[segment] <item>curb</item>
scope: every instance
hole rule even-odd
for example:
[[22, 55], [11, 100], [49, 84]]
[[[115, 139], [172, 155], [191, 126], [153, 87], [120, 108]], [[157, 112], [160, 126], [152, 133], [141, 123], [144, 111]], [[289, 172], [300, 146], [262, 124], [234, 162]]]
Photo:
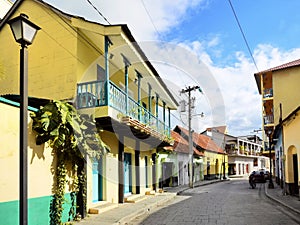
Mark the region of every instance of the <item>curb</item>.
[[[154, 208], [167, 202], [173, 199], [176, 195], [180, 195], [183, 192], [189, 189], [192, 189], [189, 187], [188, 187], [176, 192], [166, 192], [170, 195], [152, 204], [147, 205], [145, 208], [143, 208], [120, 219], [112, 225], [121, 225], [126, 224], [130, 221], [134, 219], [139, 216], [141, 216], [149, 212]], [[204, 186], [216, 183], [225, 181], [229, 181], [231, 179], [226, 179], [222, 180], [212, 180], [211, 182], [195, 184], [193, 188], [197, 187]]]
[[162, 199], [146, 206], [146, 207], [141, 209], [122, 218], [113, 224], [113, 225], [117, 225], [126, 224], [130, 221], [134, 219], [139, 216], [141, 216], [149, 212], [154, 208], [167, 202], [175, 198], [176, 194], [177, 193], [170, 193], [169, 196]]
[[300, 215], [300, 211], [291, 206], [288, 205], [272, 196], [268, 194], [266, 184], [264, 186], [266, 196], [270, 199], [280, 204], [286, 208], [293, 211], [294, 212]]

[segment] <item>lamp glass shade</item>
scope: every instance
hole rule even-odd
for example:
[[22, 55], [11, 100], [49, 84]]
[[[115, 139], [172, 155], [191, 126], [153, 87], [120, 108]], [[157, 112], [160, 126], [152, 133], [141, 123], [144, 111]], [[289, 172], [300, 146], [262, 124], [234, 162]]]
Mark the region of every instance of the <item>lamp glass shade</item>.
[[37, 28], [36, 30], [35, 28], [31, 26], [27, 23], [23, 21], [22, 20], [23, 27], [22, 25], [23, 29], [23, 38], [26, 42], [31, 44], [33, 41], [37, 32]]
[[11, 29], [13, 33], [15, 39], [18, 43], [22, 38], [22, 24], [21, 20], [18, 20], [10, 24]]
[[9, 21], [8, 22], [10, 26], [13, 33], [14, 37], [16, 41], [17, 42], [23, 45], [31, 45], [37, 32], [40, 28], [41, 27], [39, 27], [28, 20], [28, 18], [25, 14], [21, 14], [20, 16], [14, 18]]

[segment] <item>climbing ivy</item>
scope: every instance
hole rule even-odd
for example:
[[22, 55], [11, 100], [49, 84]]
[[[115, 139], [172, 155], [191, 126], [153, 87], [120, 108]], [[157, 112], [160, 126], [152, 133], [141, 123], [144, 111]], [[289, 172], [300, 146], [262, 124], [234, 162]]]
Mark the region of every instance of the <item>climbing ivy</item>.
[[71, 198], [72, 206], [69, 214], [72, 219], [75, 217], [77, 207], [75, 199], [77, 197], [81, 199], [81, 207], [86, 208], [86, 174], [84, 164], [84, 162], [86, 155], [94, 159], [98, 159], [109, 150], [109, 147], [102, 141], [98, 130], [92, 117], [88, 115], [79, 115], [74, 107], [70, 103], [54, 100], [30, 115], [33, 121], [32, 128], [36, 133], [36, 144], [39, 145], [48, 142], [50, 146], [53, 150], [56, 162], [54, 181], [54, 193], [50, 208], [50, 225], [57, 225], [62, 224], [62, 217], [65, 192], [67, 181], [68, 167], [72, 168], [71, 174], [73, 174], [72, 179], [72, 188], [74, 192], [71, 193]]

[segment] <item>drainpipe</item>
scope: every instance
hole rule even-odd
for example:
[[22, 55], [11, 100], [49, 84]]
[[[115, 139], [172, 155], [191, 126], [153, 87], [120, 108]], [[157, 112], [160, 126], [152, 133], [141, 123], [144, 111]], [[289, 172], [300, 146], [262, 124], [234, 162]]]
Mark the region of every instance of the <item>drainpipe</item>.
[[280, 110], [280, 117], [279, 121], [281, 129], [281, 131], [282, 137], [281, 135], [282, 141], [282, 155], [281, 157], [283, 161], [282, 171], [283, 183], [283, 190], [282, 194], [285, 195], [286, 195], [287, 192], [286, 191], [285, 173], [286, 157], [285, 158], [284, 144], [284, 128], [282, 120], [282, 105], [281, 103], [279, 104]]

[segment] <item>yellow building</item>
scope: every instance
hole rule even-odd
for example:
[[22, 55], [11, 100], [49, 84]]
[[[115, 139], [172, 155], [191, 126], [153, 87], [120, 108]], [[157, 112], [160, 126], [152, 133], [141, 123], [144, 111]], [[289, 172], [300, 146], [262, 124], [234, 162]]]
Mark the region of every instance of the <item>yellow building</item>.
[[[28, 63], [28, 85], [29, 105], [37, 109], [42, 106], [50, 100], [65, 100], [74, 105], [79, 113], [93, 115], [96, 121], [96, 125], [101, 131], [100, 136], [112, 151], [97, 162], [87, 158], [87, 209], [96, 207], [102, 200], [114, 203], [123, 203], [128, 195], [135, 194], [144, 194], [148, 191], [156, 190], [159, 179], [157, 175], [160, 165], [156, 165], [156, 153], [164, 146], [170, 144], [170, 111], [176, 109], [178, 104], [165, 85], [157, 72], [137, 43], [126, 25], [105, 25], [88, 21], [83, 18], [67, 14], [42, 1], [34, 0], [17, 0], [0, 24], [0, 43], [6, 43], [0, 45], [0, 95], [7, 101], [19, 102], [19, 47], [14, 39], [7, 21], [23, 13], [27, 15], [29, 19], [41, 28], [36, 37], [33, 44], [28, 47], [29, 54]], [[17, 196], [6, 195], [10, 190], [5, 186], [0, 186], [0, 207], [13, 202], [17, 202]], [[47, 180], [42, 187], [47, 186], [47, 193], [41, 193], [37, 196], [30, 194], [29, 199], [36, 197], [48, 197], [41, 204], [47, 206], [45, 210], [49, 211], [48, 199], [51, 194], [52, 176], [48, 173]], [[35, 159], [42, 164], [51, 159], [44, 154]], [[6, 144], [1, 146], [1, 152], [7, 152], [3, 147], [15, 139], [5, 139]], [[10, 161], [6, 161], [8, 153], [3, 155], [5, 163], [1, 165], [2, 169]], [[16, 167], [8, 172], [19, 176]], [[6, 112], [8, 117], [14, 118], [12, 114]], [[29, 170], [34, 166], [29, 161]], [[33, 180], [34, 185], [41, 181]], [[17, 110], [9, 108], [5, 111]], [[19, 150], [15, 147], [14, 154]], [[17, 180], [12, 185], [17, 185]]]
[[[276, 175], [278, 182], [282, 181], [286, 186], [286, 192], [292, 194], [296, 194], [300, 191], [298, 189], [300, 178], [299, 179], [300, 163], [300, 141], [296, 137], [300, 125], [297, 119], [297, 114], [296, 112], [300, 104], [300, 97], [298, 93], [300, 78], [300, 60], [296, 60], [255, 74], [254, 74], [257, 84], [259, 92], [262, 96], [263, 120], [265, 149], [268, 149], [269, 145], [274, 149], [273, 144], [275, 144], [276, 151], [272, 153], [273, 167], [272, 173]], [[281, 176], [282, 169], [284, 171]], [[276, 164], [275, 169], [274, 164]]]
[[[201, 178], [202, 176], [206, 180], [221, 178], [228, 175], [228, 156], [223, 149], [214, 142], [210, 137], [206, 135], [193, 132], [193, 145], [199, 152], [203, 153], [203, 157], [201, 157], [201, 163], [199, 171]], [[188, 130], [182, 127], [176, 126], [174, 131], [180, 134], [184, 138], [188, 141]]]

